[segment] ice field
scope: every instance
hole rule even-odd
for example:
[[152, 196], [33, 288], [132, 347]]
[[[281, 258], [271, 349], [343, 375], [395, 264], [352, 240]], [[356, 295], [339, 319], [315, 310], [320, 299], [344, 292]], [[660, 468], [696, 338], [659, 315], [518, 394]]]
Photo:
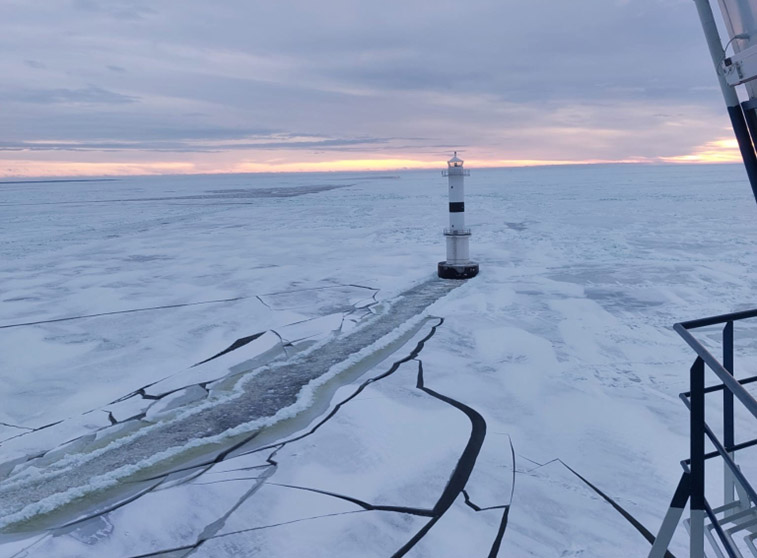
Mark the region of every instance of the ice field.
[[[687, 386], [693, 354], [671, 328], [675, 322], [755, 307], [757, 208], [740, 165], [674, 166], [612, 165], [473, 170], [466, 180], [466, 217], [472, 230], [471, 255], [482, 265], [479, 277], [461, 283], [436, 279], [436, 264], [445, 257], [446, 181], [438, 171], [149, 177], [0, 183], [0, 558], [83, 557], [460, 557], [645, 556], [651, 545], [608, 499], [655, 535], [675, 489], [688, 448], [688, 413], [677, 397]], [[757, 330], [739, 324], [737, 369], [754, 370]], [[671, 551], [686, 555], [686, 531], [680, 526]]]

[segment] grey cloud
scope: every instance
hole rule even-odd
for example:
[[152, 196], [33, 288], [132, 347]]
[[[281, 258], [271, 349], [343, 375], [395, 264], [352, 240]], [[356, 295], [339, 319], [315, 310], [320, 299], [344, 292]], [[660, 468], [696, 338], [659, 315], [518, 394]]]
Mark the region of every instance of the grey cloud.
[[[163, 17], [129, 30], [130, 36], [141, 40], [205, 48], [211, 58], [214, 50], [264, 55], [287, 55], [300, 62], [303, 77], [321, 77], [347, 87], [368, 87], [378, 89], [447, 90], [498, 93], [509, 99], [534, 100], [594, 95], [596, 82], [631, 88], [655, 79], [684, 89], [709, 83], [711, 74], [694, 10], [690, 5], [672, 1], [639, 0], [621, 5], [603, 0], [579, 0], [572, 2], [538, 0], [517, 4], [481, 0], [465, 3], [441, 2], [431, 10], [427, 3], [389, 1], [380, 4], [330, 1], [319, 3], [296, 1], [255, 5], [237, 0], [211, 6], [189, 0], [179, 5], [163, 5]], [[698, 47], [704, 56], [690, 55]], [[115, 26], [112, 32], [125, 32]]]
[[[420, 61], [415, 64], [358, 66], [351, 68], [342, 68], [325, 72], [331, 77], [371, 88], [383, 88], [393, 90], [413, 90], [417, 91], [432, 90], [459, 90], [464, 89], [472, 83], [489, 81], [487, 74], [479, 70], [467, 70], [463, 69], [455, 72], [454, 76], [443, 69], [425, 67]], [[480, 90], [485, 88], [475, 87]]]
[[42, 69], [47, 68], [45, 64], [39, 61], [35, 60], [28, 59], [23, 62], [29, 67], [36, 69]]
[[[277, 134], [274, 141], [248, 141], [254, 138], [239, 136], [240, 141], [233, 143], [202, 144], [202, 141], [135, 141], [131, 142], [117, 141], [84, 141], [68, 142], [52, 141], [19, 142], [0, 141], [0, 151], [18, 151], [22, 150], [37, 151], [150, 151], [171, 152], [213, 152], [258, 149], [268, 150], [283, 149], [293, 150], [312, 149], [327, 149], [343, 148], [352, 149], [357, 148], [362, 149], [390, 142], [390, 138], [338, 138], [310, 141], [295, 140], [283, 141], [282, 134]], [[209, 138], [204, 138], [207, 143]]]
[[364, 147], [372, 147], [378, 144], [386, 144], [390, 139], [380, 138], [361, 138], [359, 139], [333, 139], [313, 141], [296, 141], [284, 142], [278, 141], [243, 144], [235, 144], [228, 146], [230, 148], [235, 147], [238, 149], [315, 149], [338, 148], [353, 147], [357, 146]]
[[[527, 3], [477, 1], [456, 5], [442, 1], [431, 10], [422, 2], [402, 2], [337, 4], [345, 11], [312, 8], [296, 1], [287, 11], [268, 6], [260, 11], [259, 19], [267, 23], [249, 37], [237, 32], [236, 22], [221, 42], [232, 47], [259, 52], [285, 52], [309, 61], [309, 68], [349, 84], [383, 88], [437, 88], [496, 93], [516, 98], [543, 99], [579, 95], [598, 81], [628, 87], [658, 79], [670, 84], [707, 83], [711, 73], [704, 49], [701, 57], [691, 56], [691, 51], [703, 45], [695, 11], [689, 4], [641, 0], [621, 6], [605, 1], [555, 2], [551, 0], [533, 0]], [[307, 17], [293, 17], [298, 12]]]
[[102, 2], [95, 0], [74, 0], [73, 5], [77, 10], [98, 14], [103, 14], [114, 18], [118, 20], [141, 20], [148, 16], [158, 13], [151, 7], [142, 2], [131, 0], [110, 0], [107, 2]]
[[91, 85], [80, 89], [59, 88], [53, 89], [23, 89], [0, 92], [0, 99], [20, 102], [46, 104], [72, 103], [95, 104], [114, 104], [133, 103], [138, 101], [137, 97], [121, 94]]
[[[623, 3], [600, 0], [505, 2], [490, 0], [451, 1], [390, 0], [380, 3], [337, 0], [254, 3], [232, 0], [214, 4], [192, 0], [172, 3], [78, 0], [72, 3], [48, 3], [34, 11], [16, 2], [1, 25], [0, 49], [15, 56], [19, 76], [6, 72], [0, 126], [10, 144], [38, 141], [74, 140], [93, 149], [130, 149], [122, 144], [152, 146], [156, 149], [236, 149], [239, 143], [257, 149], [421, 149], [452, 143], [484, 142], [524, 157], [526, 146], [535, 156], [551, 149], [576, 158], [585, 146], [584, 157], [648, 153], [659, 146], [649, 139], [658, 132], [666, 145], [684, 150], [706, 136], [705, 130], [723, 110], [694, 6], [687, 0], [638, 0]], [[599, 129], [605, 135], [583, 145], [549, 136], [544, 129]], [[34, 74], [52, 80], [31, 91], [23, 59], [44, 61], [51, 70]], [[708, 116], [696, 130], [678, 128], [676, 141], [664, 122]], [[653, 109], [632, 113], [623, 105], [634, 101]], [[532, 138], [512, 130], [539, 130]], [[400, 138], [422, 137], [426, 140], [397, 143]], [[57, 33], [55, 42], [39, 40]]]
[[285, 133], [282, 128], [239, 124], [234, 127], [211, 123], [212, 118], [190, 117], [185, 114], [159, 113], [139, 110], [140, 105], [109, 105], [107, 110], [91, 110], [91, 105], [36, 105], [24, 103], [8, 104], [13, 110], [0, 111], [0, 127], [3, 131], [3, 140], [11, 142], [54, 142], [63, 140], [77, 142], [98, 141], [123, 142], [127, 143], [163, 141], [196, 142], [215, 142], [234, 141], [247, 138], [266, 139]]

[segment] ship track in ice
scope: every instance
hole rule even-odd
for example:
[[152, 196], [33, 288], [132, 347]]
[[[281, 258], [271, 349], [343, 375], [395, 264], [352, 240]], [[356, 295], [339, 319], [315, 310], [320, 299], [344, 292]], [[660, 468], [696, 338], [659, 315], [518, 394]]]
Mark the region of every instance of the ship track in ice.
[[[368, 319], [363, 325], [347, 334], [335, 337], [305, 354], [251, 371], [239, 382], [234, 390], [216, 399], [210, 398], [197, 405], [189, 405], [155, 423], [137, 421], [121, 435], [92, 436], [86, 443], [73, 445], [71, 451], [51, 451], [44, 467], [26, 466], [0, 481], [0, 527], [4, 532], [63, 526], [77, 516], [90, 514], [91, 510], [136, 497], [156, 482], [143, 479], [155, 478], [173, 469], [214, 455], [221, 458], [253, 438], [266, 427], [304, 411], [315, 404], [314, 389], [328, 382], [334, 387], [339, 383], [329, 382], [336, 376], [360, 373], [384, 359], [416, 333], [423, 323], [425, 309], [462, 283], [433, 279], [415, 286], [398, 296], [386, 311]], [[328, 394], [317, 394], [324, 399]]]

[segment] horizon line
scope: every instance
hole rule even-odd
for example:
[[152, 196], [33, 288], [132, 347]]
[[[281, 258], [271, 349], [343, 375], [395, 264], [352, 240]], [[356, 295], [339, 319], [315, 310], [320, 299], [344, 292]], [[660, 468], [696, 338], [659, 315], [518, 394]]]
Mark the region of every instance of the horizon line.
[[[344, 169], [334, 168], [330, 169], [322, 168], [326, 163], [317, 163], [317, 168], [285, 169], [251, 169], [238, 168], [227, 170], [205, 170], [199, 169], [182, 171], [168, 168], [151, 172], [138, 163], [133, 165], [136, 172], [107, 172], [103, 173], [91, 172], [80, 173], [8, 174], [0, 174], [0, 184], [9, 182], [4, 179], [9, 179], [16, 182], [37, 179], [64, 179], [108, 177], [146, 177], [169, 176], [204, 176], [255, 174], [317, 174], [357, 172], [367, 173], [406, 172], [412, 171], [443, 170], [447, 161], [440, 161], [439, 164], [425, 164], [380, 168], [356, 168]], [[516, 164], [495, 164], [483, 162], [477, 165], [474, 160], [469, 169], [494, 170], [501, 169], [576, 166], [630, 165], [651, 166], [680, 166], [723, 165], [742, 164], [742, 160], [684, 160], [677, 158], [670, 160], [664, 158], [648, 160], [603, 160], [581, 161], [543, 161], [533, 160], [512, 162]], [[105, 166], [107, 163], [84, 164], [87, 165]], [[129, 164], [125, 164], [123, 170], [128, 170]], [[71, 166], [78, 166], [74, 162]]]

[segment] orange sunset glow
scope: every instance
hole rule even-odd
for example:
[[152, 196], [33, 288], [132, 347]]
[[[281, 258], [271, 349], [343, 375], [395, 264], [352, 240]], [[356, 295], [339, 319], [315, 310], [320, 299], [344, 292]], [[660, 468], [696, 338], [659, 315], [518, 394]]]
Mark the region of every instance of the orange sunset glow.
[[667, 157], [661, 157], [661, 161], [675, 163], [736, 163], [741, 162], [741, 157], [736, 139], [719, 139], [707, 143], [695, 149], [693, 153], [679, 156]]
[[[378, 155], [352, 159], [324, 154], [321, 159], [311, 156], [306, 159], [300, 154], [292, 153], [287, 157], [267, 158], [256, 161], [251, 157], [243, 157], [243, 161], [235, 161], [233, 157], [224, 157], [222, 161], [199, 154], [179, 160], [154, 160], [140, 161], [136, 153], [129, 156], [135, 160], [119, 161], [97, 161], [91, 160], [69, 161], [15, 158], [0, 161], [0, 177], [45, 177], [186, 174], [265, 173], [286, 172], [333, 172], [388, 171], [422, 169], [435, 169], [445, 160], [443, 156], [435, 157], [424, 155], [413, 158], [385, 157]], [[735, 139], [719, 139], [708, 142], [686, 154], [656, 157], [633, 157], [613, 159], [593, 159], [528, 158], [521, 159], [499, 158], [469, 158], [466, 163], [472, 168], [490, 168], [562, 165], [678, 163], [683, 164], [718, 163], [739, 163], [741, 159]]]

